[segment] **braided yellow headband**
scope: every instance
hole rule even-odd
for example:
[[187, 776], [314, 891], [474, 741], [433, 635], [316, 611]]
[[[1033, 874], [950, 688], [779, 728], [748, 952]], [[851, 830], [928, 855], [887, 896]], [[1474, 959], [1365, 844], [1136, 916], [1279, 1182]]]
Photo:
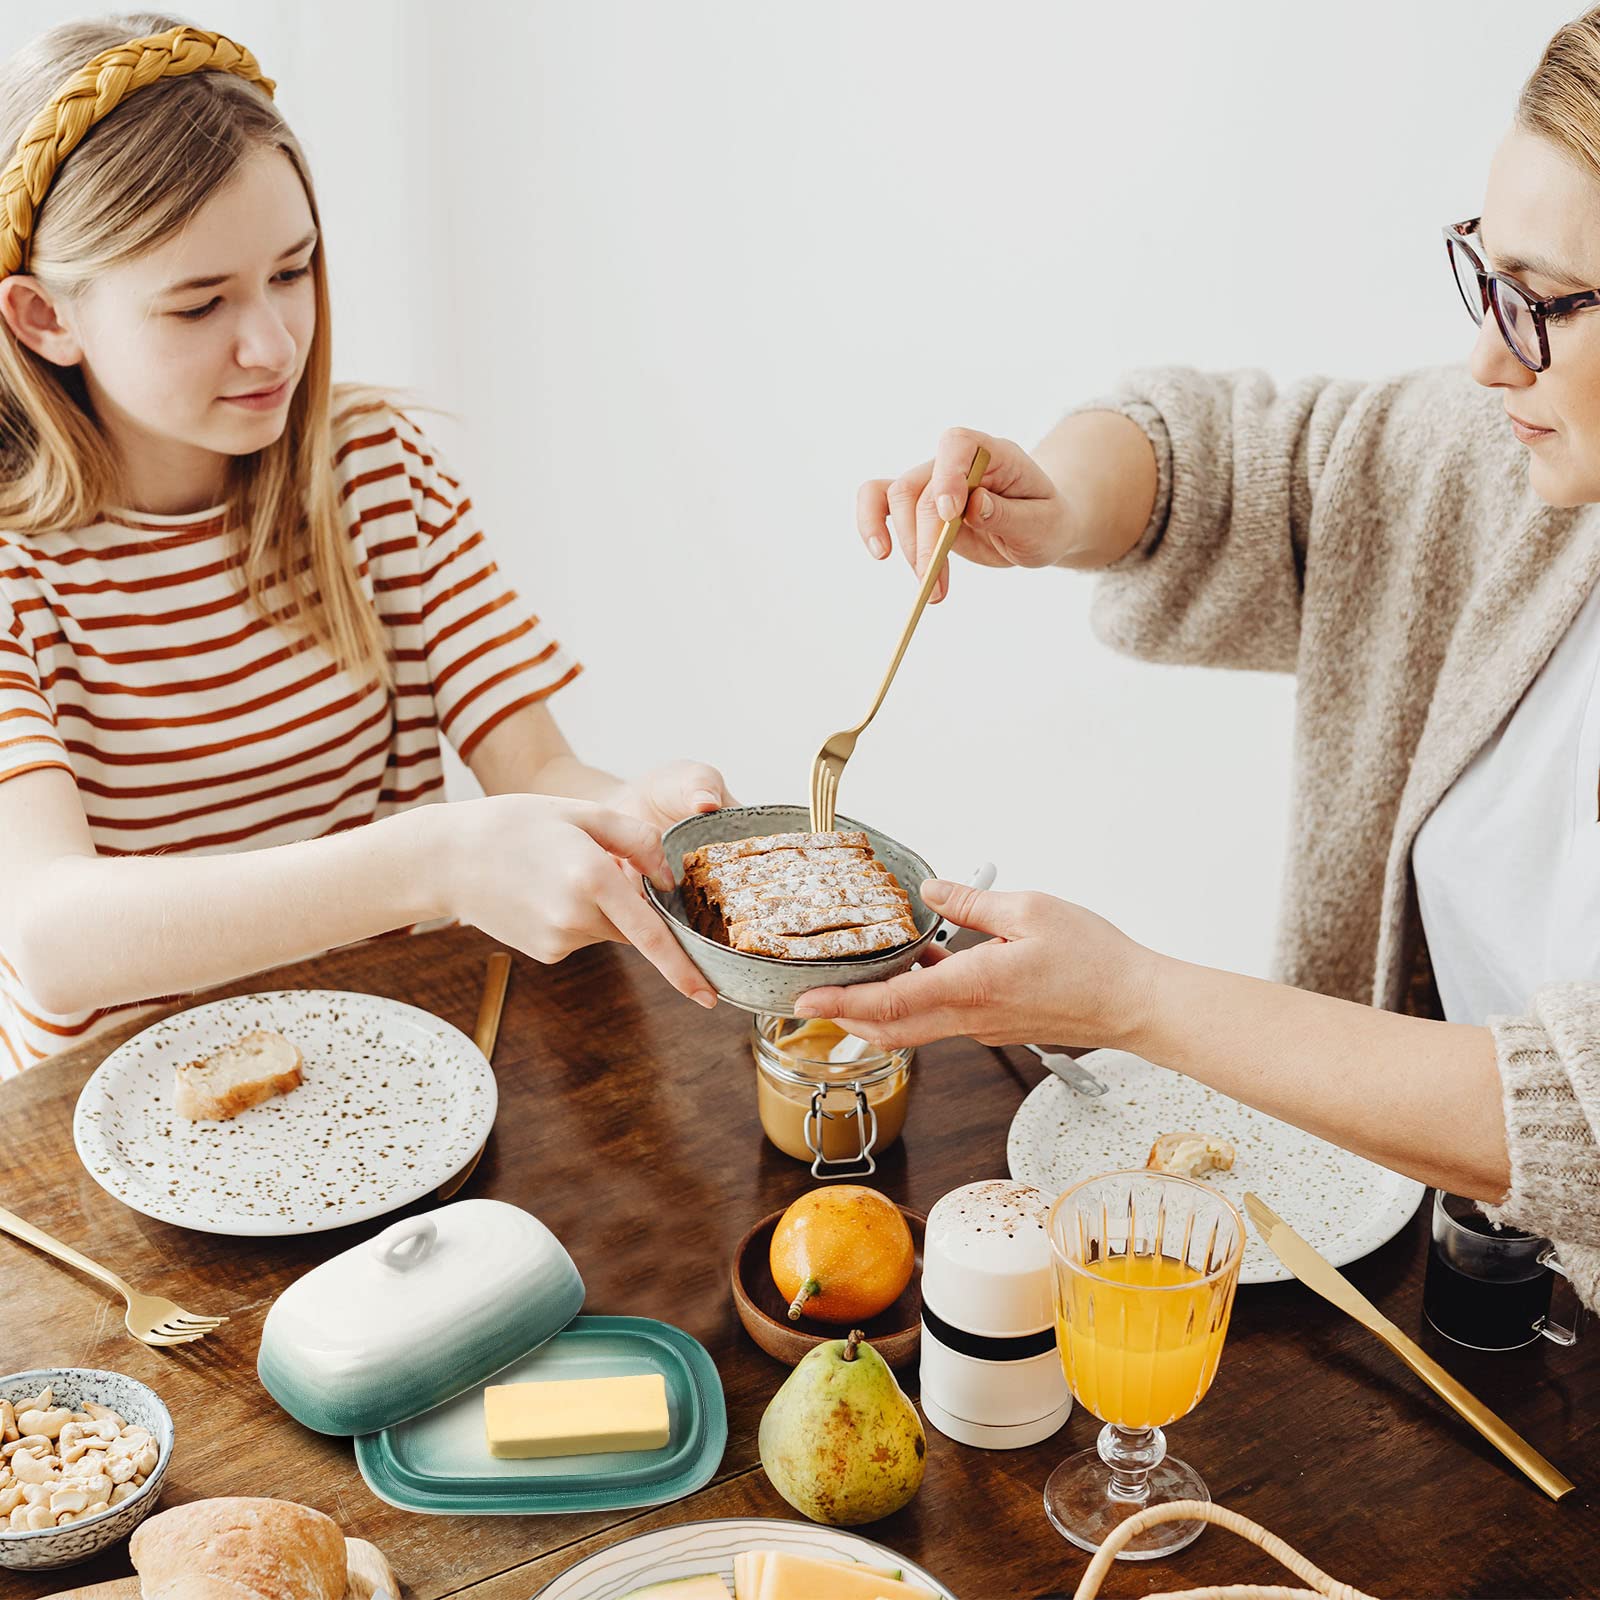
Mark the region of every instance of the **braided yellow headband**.
[[181, 26], [161, 34], [132, 40], [99, 53], [62, 85], [27, 127], [9, 164], [0, 175], [0, 280], [24, 268], [35, 216], [60, 165], [94, 125], [115, 110], [128, 95], [163, 78], [210, 70], [232, 73], [260, 86], [270, 97], [276, 89], [248, 50], [219, 34]]

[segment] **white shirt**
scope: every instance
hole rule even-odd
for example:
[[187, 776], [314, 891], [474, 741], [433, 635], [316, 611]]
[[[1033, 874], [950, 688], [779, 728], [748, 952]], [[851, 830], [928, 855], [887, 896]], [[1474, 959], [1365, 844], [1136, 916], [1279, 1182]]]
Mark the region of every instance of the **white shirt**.
[[1600, 606], [1598, 586], [1517, 706], [1457, 780], [1419, 831], [1412, 853], [1420, 910], [1446, 1018], [1479, 1025], [1491, 1014], [1523, 1015], [1535, 990], [1549, 982], [1600, 979]]

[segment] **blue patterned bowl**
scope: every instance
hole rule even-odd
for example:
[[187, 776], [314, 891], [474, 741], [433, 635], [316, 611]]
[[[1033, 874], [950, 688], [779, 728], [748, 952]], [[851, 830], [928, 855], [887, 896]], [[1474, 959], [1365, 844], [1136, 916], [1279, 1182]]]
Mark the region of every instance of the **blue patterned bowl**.
[[175, 1430], [167, 1408], [151, 1388], [128, 1376], [98, 1369], [37, 1369], [0, 1377], [0, 1400], [31, 1399], [47, 1387], [53, 1389], [53, 1402], [79, 1411], [88, 1400], [114, 1409], [127, 1423], [147, 1429], [159, 1448], [159, 1460], [143, 1486], [125, 1500], [101, 1514], [60, 1527], [13, 1533], [0, 1528], [0, 1566], [17, 1570], [50, 1570], [82, 1562], [128, 1537], [154, 1508], [171, 1458]]
[[[793, 1016], [794, 1001], [810, 989], [883, 981], [910, 969], [941, 920], [921, 899], [920, 884], [935, 874], [924, 860], [895, 840], [862, 823], [841, 815], [836, 818], [837, 829], [864, 831], [878, 859], [893, 872], [909, 896], [918, 938], [889, 951], [832, 961], [796, 961], [738, 952], [699, 933], [687, 921], [680, 890], [665, 897], [646, 879], [645, 892], [687, 955], [723, 1000], [752, 1013]], [[683, 855], [705, 845], [780, 833], [809, 831], [809, 812], [800, 806], [768, 805], [724, 809], [688, 818], [667, 831], [662, 844], [675, 879], [681, 881]]]

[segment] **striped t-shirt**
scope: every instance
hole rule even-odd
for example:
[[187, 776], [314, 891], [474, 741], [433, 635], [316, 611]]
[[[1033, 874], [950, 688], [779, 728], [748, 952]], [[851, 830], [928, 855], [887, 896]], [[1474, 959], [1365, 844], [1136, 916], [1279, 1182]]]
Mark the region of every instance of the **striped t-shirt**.
[[[401, 413], [382, 411], [349, 418], [336, 428], [336, 476], [362, 586], [382, 617], [394, 662], [395, 689], [364, 688], [320, 647], [302, 649], [247, 600], [240, 542], [225, 507], [186, 516], [111, 513], [89, 528], [27, 536], [0, 534], [0, 782], [41, 767], [63, 767], [75, 778], [98, 854], [209, 854], [260, 848], [332, 834], [444, 796], [441, 734], [465, 757], [498, 722], [569, 683], [578, 671], [498, 572], [468, 495], [415, 425]], [[50, 1015], [28, 994], [0, 949], [0, 1076], [67, 1047], [121, 1006], [72, 1015]]]

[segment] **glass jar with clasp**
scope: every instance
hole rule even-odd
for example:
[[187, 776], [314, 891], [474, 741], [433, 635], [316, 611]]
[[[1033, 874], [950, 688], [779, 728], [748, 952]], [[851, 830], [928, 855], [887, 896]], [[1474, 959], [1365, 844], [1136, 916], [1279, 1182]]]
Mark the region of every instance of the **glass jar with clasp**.
[[769, 1142], [795, 1159], [810, 1162], [813, 1175], [820, 1178], [859, 1177], [875, 1172], [877, 1157], [900, 1137], [907, 1111], [911, 1049], [884, 1050], [848, 1035], [834, 1022], [759, 1015], [751, 1027], [760, 1119]]

